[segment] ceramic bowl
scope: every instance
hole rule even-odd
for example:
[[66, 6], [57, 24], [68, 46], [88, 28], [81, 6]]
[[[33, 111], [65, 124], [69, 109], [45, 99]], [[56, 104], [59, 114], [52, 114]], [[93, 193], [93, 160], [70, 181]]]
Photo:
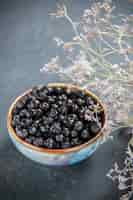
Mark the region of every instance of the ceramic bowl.
[[97, 148], [101, 143], [102, 142], [103, 134], [102, 132], [106, 121], [105, 109], [103, 105], [100, 101], [98, 97], [97, 97], [89, 91], [87, 90], [81, 89], [80, 87], [72, 85], [66, 84], [60, 84], [54, 83], [56, 84], [49, 84], [48, 87], [61, 87], [76, 90], [83, 91], [87, 94], [85, 95], [91, 96], [101, 105], [103, 109], [102, 124], [102, 128], [98, 134], [93, 138], [87, 142], [83, 144], [71, 148], [61, 149], [50, 149], [41, 147], [37, 147], [33, 145], [26, 142], [17, 136], [11, 124], [12, 115], [12, 111], [17, 102], [26, 94], [30, 92], [32, 90], [29, 90], [17, 97], [10, 107], [8, 112], [7, 119], [7, 126], [10, 138], [18, 150], [27, 157], [33, 160], [43, 164], [57, 166], [69, 165], [74, 164], [83, 160], [90, 156]]

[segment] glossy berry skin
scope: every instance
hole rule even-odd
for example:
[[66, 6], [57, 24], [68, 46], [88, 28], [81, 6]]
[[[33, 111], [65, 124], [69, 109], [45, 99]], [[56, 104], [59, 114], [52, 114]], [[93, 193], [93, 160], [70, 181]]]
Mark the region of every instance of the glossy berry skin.
[[79, 144], [79, 139], [77, 138], [73, 138], [71, 141], [71, 145], [74, 146]]
[[21, 102], [19, 102], [16, 104], [16, 108], [17, 110], [21, 110], [24, 106], [23, 102], [19, 101]]
[[65, 127], [63, 130], [63, 134], [66, 138], [67, 137], [71, 134], [70, 133], [69, 129]]
[[77, 99], [77, 103], [79, 106], [83, 106], [85, 103], [85, 101], [83, 99], [79, 98]]
[[50, 110], [49, 116], [52, 118], [56, 118], [58, 114], [57, 110], [53, 108]]
[[40, 130], [42, 133], [46, 133], [47, 131], [48, 130], [44, 127], [46, 126], [40, 126]]
[[16, 133], [20, 138], [25, 139], [28, 135], [27, 131], [25, 129], [19, 130], [17, 127], [16, 129]]
[[28, 134], [35, 135], [37, 131], [36, 127], [32, 126], [33, 127], [30, 127], [28, 131], [30, 133]]
[[48, 139], [44, 141], [44, 146], [51, 149], [52, 148], [54, 148], [55, 143], [53, 139], [52, 138], [48, 138]]
[[76, 114], [72, 114], [68, 116], [68, 123], [71, 125], [73, 125], [75, 121], [76, 119], [77, 121], [77, 115]]
[[94, 134], [98, 133], [100, 129], [97, 123], [96, 122], [92, 122], [90, 126], [90, 129], [93, 134]]
[[21, 98], [17, 103], [12, 112], [12, 119], [11, 124], [16, 133], [17, 136], [24, 140], [24, 141], [37, 147], [42, 147], [52, 149], [61, 149], [70, 148], [84, 143], [88, 141], [96, 135], [99, 131], [102, 126], [102, 114], [98, 113], [97, 122], [94, 118], [96, 115], [92, 116], [92, 110], [96, 103], [91, 96], [88, 97], [84, 92], [68, 89], [57, 87], [54, 88], [45, 86], [39, 87], [34, 87], [31, 92]]
[[44, 111], [48, 111], [48, 110], [50, 106], [48, 103], [44, 102], [41, 107]]
[[61, 128], [60, 123], [55, 123], [51, 126], [50, 131], [50, 132], [56, 134], [60, 134], [61, 132]]
[[77, 137], [78, 136], [78, 132], [74, 130], [71, 132], [71, 136], [73, 137]]
[[78, 121], [75, 123], [74, 130], [79, 131], [81, 131], [83, 128], [83, 123], [80, 121]]
[[90, 138], [90, 134], [88, 130], [86, 129], [84, 129], [81, 133], [80, 135], [83, 140], [86, 140]]
[[64, 137], [63, 134], [59, 134], [61, 135], [56, 135], [55, 138], [57, 142], [63, 142]]

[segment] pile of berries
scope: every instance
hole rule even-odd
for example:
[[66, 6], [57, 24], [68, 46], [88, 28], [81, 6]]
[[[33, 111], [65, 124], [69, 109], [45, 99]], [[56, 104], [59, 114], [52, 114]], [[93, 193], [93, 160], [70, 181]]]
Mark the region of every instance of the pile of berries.
[[95, 113], [94, 109], [97, 103], [97, 101], [92, 97], [87, 95], [83, 92], [78, 90], [71, 89], [58, 87], [52, 87], [42, 86], [40, 87], [35, 87], [28, 93], [22, 97], [16, 104], [12, 112], [12, 126], [18, 136], [26, 142], [36, 146], [41, 147], [53, 149], [60, 149], [73, 147], [77, 145], [83, 144], [95, 136], [100, 130], [102, 126], [102, 111]]

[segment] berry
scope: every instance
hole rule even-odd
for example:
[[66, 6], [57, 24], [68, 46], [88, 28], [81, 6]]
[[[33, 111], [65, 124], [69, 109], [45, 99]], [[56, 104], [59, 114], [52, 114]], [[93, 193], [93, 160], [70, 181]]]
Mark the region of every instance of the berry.
[[63, 142], [64, 137], [61, 133], [60, 135], [56, 135], [55, 138], [57, 142]]
[[31, 116], [34, 117], [37, 115], [37, 110], [36, 109], [32, 109], [31, 112]]
[[41, 109], [37, 109], [36, 117], [38, 118], [42, 116], [43, 112]]
[[45, 115], [43, 116], [42, 117], [42, 122], [43, 124], [47, 124], [47, 119], [48, 119]]
[[64, 126], [69, 127], [67, 119], [65, 119], [62, 123]]
[[66, 115], [68, 111], [66, 106], [62, 106], [60, 109], [61, 113], [65, 115]]
[[36, 119], [34, 123], [37, 128], [41, 123], [42, 120], [41, 119], [37, 119], [37, 121]]
[[54, 120], [52, 117], [48, 117], [47, 122], [48, 124], [52, 124]]
[[43, 145], [43, 139], [40, 137], [36, 138], [35, 138], [33, 142], [34, 145], [38, 147], [44, 146]]
[[49, 114], [50, 117], [55, 118], [57, 117], [58, 113], [56, 109], [52, 108]]
[[25, 121], [24, 122], [26, 127], [28, 127], [30, 124], [31, 126], [32, 120], [33, 119], [25, 119]]
[[30, 114], [27, 110], [27, 112], [25, 112], [25, 116], [26, 118], [30, 118]]
[[40, 104], [40, 101], [36, 99], [34, 102], [34, 108], [39, 108]]
[[73, 137], [77, 137], [78, 136], [78, 132], [74, 130], [72, 131], [71, 132], [71, 136]]
[[24, 120], [21, 120], [18, 126], [22, 129], [27, 127], [26, 126], [26, 125]]
[[73, 103], [72, 99], [68, 99], [67, 105], [68, 107], [72, 107]]
[[77, 103], [79, 106], [83, 106], [85, 103], [85, 101], [83, 99], [79, 98], [77, 99]]
[[88, 130], [86, 129], [84, 129], [81, 133], [80, 135], [82, 139], [89, 139], [90, 138], [90, 134]]
[[48, 98], [48, 102], [52, 104], [53, 103], [55, 103], [55, 99], [51, 96]]
[[61, 114], [59, 117], [59, 119], [62, 123], [65, 119], [66, 121], [66, 116]]
[[74, 121], [77, 119], [77, 115], [73, 114], [70, 114], [68, 117], [68, 123], [71, 125], [73, 125]]
[[17, 103], [15, 109], [19, 110], [23, 108], [24, 107], [24, 103], [23, 105], [22, 101], [21, 101]]
[[48, 132], [48, 128], [45, 126], [40, 126], [40, 129], [41, 133], [47, 133]]
[[21, 130], [17, 128], [15, 129], [16, 131], [16, 133], [20, 138], [25, 139], [28, 135], [27, 131], [24, 129]]
[[74, 130], [79, 131], [81, 131], [83, 128], [83, 123], [80, 121], [78, 121], [75, 123]]
[[60, 134], [61, 130], [61, 128], [60, 123], [56, 122], [51, 126], [50, 131], [51, 133], [56, 134]]
[[45, 111], [48, 111], [49, 107], [50, 107], [48, 103], [44, 102], [42, 105], [42, 109]]
[[97, 123], [98, 122], [91, 122], [90, 127], [90, 131], [94, 134], [98, 133], [100, 129]]
[[56, 104], [52, 104], [52, 108], [57, 109], [58, 107], [58, 105]]
[[31, 109], [35, 107], [35, 105], [32, 101], [27, 105], [28, 109]]
[[62, 101], [58, 101], [58, 105], [60, 106], [64, 103]]
[[64, 136], [66, 137], [70, 135], [70, 132], [68, 128], [64, 128], [63, 131]]
[[[20, 111], [19, 115], [20, 117], [24, 117], [27, 116], [27, 112], [28, 113], [26, 109], [24, 109]], [[28, 117], [30, 116], [29, 114]]]
[[72, 110], [74, 113], [78, 111], [78, 105], [77, 104], [73, 104], [72, 106]]
[[44, 146], [49, 148], [51, 148], [49, 149], [54, 148], [55, 144], [54, 140], [52, 138], [48, 138], [48, 139], [44, 141]]
[[71, 145], [74, 146], [79, 144], [79, 142], [78, 138], [73, 138], [71, 141]]
[[33, 127], [30, 127], [28, 131], [30, 133], [28, 134], [35, 135], [37, 131], [36, 127], [32, 126]]
[[67, 96], [64, 94], [63, 94], [59, 96], [59, 100], [64, 101], [68, 100], [67, 99]]

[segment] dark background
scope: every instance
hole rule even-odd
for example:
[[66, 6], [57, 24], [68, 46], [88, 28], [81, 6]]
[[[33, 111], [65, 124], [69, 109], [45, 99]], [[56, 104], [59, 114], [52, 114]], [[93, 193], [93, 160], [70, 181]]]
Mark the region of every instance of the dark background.
[[[57, 168], [50, 168], [35, 163], [27, 159], [16, 150], [11, 142], [7, 133], [6, 124], [6, 114], [9, 106], [16, 96], [20, 94], [27, 89], [35, 85], [42, 83], [46, 84], [49, 82], [59, 82], [58, 76], [45, 74], [40, 74], [40, 69], [44, 64], [48, 62], [49, 58], [57, 54], [57, 49], [54, 42], [52, 40], [53, 36], [61, 36], [65, 39], [71, 38], [72, 34], [71, 30], [68, 24], [61, 20], [51, 20], [47, 14], [55, 9], [57, 1], [53, 0], [4, 0], [0, 2], [0, 129], [0, 199], [7, 200], [26, 200], [30, 199], [35, 200], [75, 200], [119, 200], [119, 194], [116, 187], [106, 176], [114, 161], [120, 159], [124, 156], [123, 152], [127, 141], [125, 135], [126, 131], [116, 132], [116, 138], [113, 143], [110, 141], [100, 147], [98, 151], [94, 153], [94, 155], [87, 160], [77, 165], [71, 167]], [[69, 10], [74, 19], [79, 17], [84, 9], [89, 5], [88, 0], [69, 0]], [[118, 8], [117, 12], [122, 12], [130, 14], [133, 14], [133, 4], [131, 0], [129, 1], [120, 0], [115, 2]]]

